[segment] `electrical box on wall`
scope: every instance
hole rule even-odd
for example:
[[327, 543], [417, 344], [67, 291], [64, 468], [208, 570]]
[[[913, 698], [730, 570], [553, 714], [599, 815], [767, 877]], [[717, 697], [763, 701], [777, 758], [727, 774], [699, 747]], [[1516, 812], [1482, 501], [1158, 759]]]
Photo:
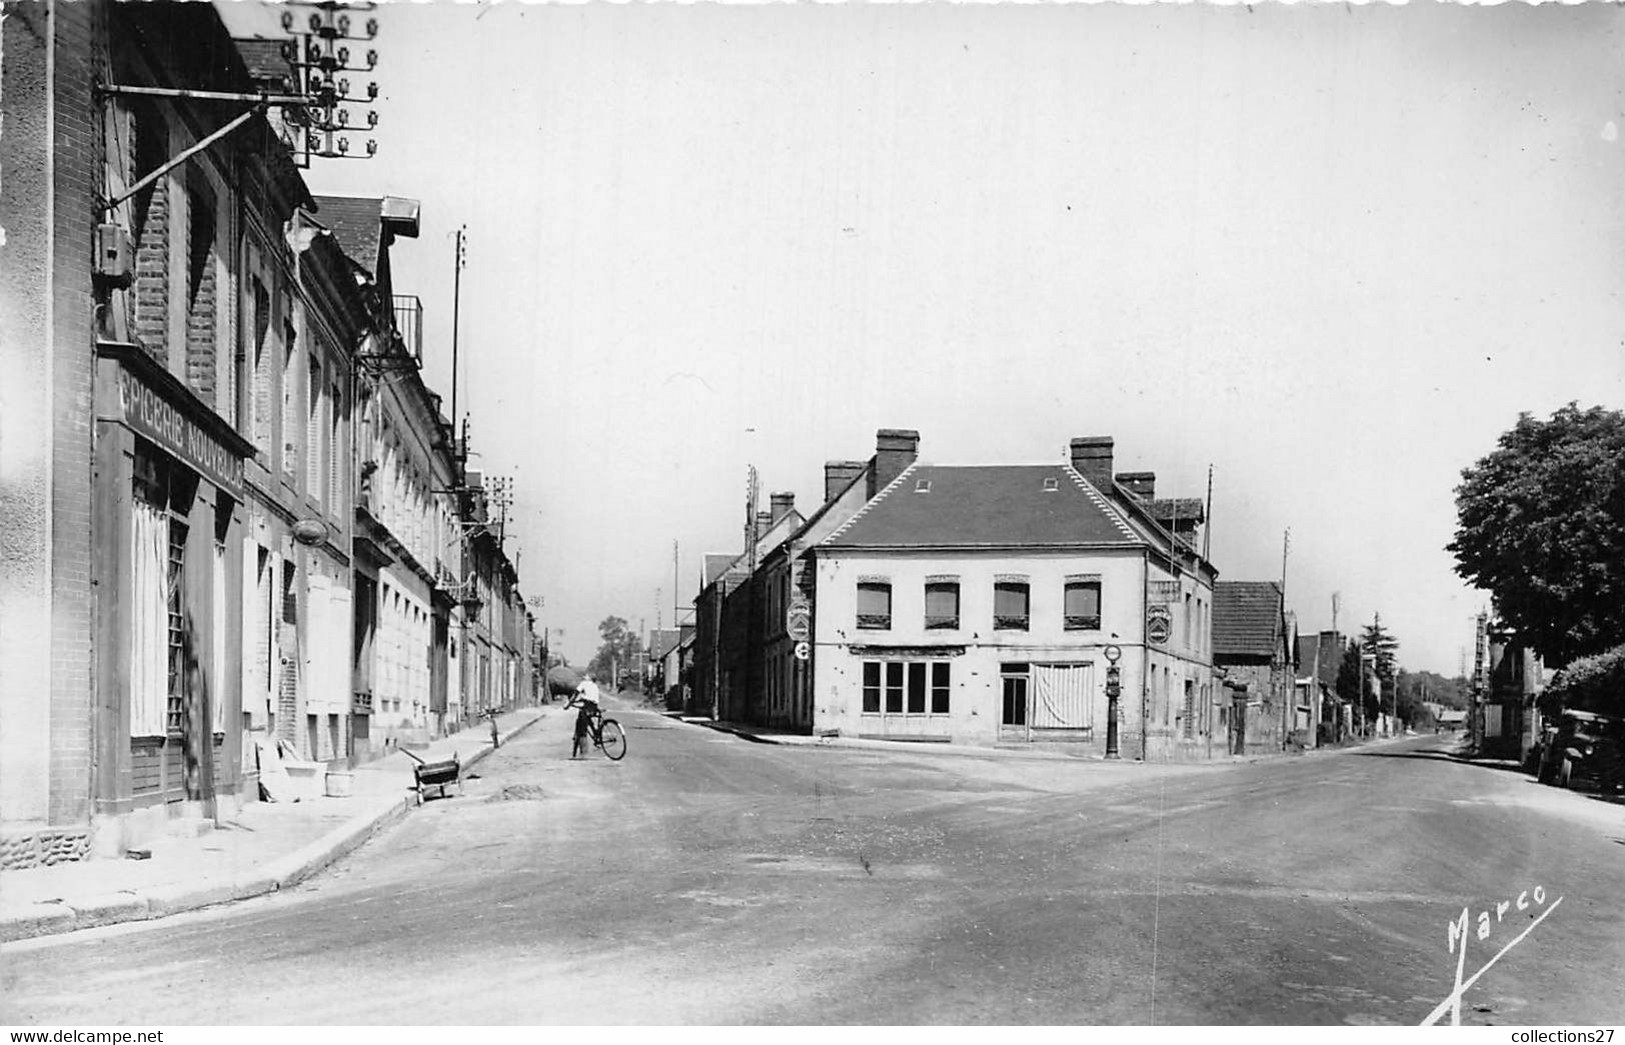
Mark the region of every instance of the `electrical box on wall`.
[[133, 275], [133, 248], [130, 235], [123, 226], [113, 223], [103, 223], [96, 227], [94, 248], [95, 252], [94, 271], [96, 276], [113, 285], [126, 286], [131, 282]]

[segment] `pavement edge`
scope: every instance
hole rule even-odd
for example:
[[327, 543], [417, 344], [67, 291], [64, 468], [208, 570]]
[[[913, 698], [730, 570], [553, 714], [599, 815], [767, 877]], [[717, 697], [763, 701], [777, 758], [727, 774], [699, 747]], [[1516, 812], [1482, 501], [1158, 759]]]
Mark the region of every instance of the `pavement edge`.
[[[288, 889], [336, 862], [412, 812], [418, 804], [411, 795], [392, 800], [376, 812], [359, 814], [319, 839], [238, 879], [201, 885], [180, 884], [111, 893], [81, 901], [34, 904], [28, 908], [0, 914], [0, 943], [8, 943], [125, 922], [152, 920]], [[509, 742], [547, 717], [544, 707], [536, 715], [500, 737], [500, 744]], [[462, 764], [465, 772], [500, 748], [484, 744]]]

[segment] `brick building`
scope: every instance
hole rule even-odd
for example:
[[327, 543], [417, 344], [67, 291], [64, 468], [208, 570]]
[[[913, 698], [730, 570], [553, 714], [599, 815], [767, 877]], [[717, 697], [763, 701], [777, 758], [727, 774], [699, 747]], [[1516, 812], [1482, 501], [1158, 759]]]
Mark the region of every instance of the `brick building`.
[[[1294, 643], [1284, 611], [1282, 592], [1278, 582], [1218, 581], [1213, 590], [1213, 661], [1228, 699], [1220, 705], [1220, 729], [1230, 754], [1270, 753], [1282, 750], [1290, 736], [1296, 733]], [[1306, 723], [1298, 741], [1308, 744]]]
[[351, 625], [354, 351], [379, 320], [352, 265], [316, 210], [273, 114], [251, 101], [266, 84], [264, 68], [249, 66], [212, 5], [130, 5], [93, 2], [7, 5], [0, 41], [7, 124], [0, 146], [7, 191], [0, 203], [6, 253], [0, 266], [8, 373], [24, 378], [5, 403], [6, 487], [0, 706], [0, 829], [4, 867], [119, 852], [184, 818], [256, 798], [256, 742], [279, 739], [305, 757], [341, 763], [353, 754]]

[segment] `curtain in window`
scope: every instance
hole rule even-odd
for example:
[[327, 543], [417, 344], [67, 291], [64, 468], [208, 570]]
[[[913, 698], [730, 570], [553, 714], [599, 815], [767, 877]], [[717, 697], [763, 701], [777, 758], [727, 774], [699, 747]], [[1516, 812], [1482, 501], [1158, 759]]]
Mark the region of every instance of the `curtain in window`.
[[1031, 722], [1032, 728], [1092, 729], [1092, 668], [1087, 665], [1032, 665], [1033, 706]]
[[1086, 617], [1099, 618], [1100, 590], [1099, 583], [1074, 582], [1066, 585], [1064, 593], [1065, 602], [1064, 612], [1067, 617]]
[[168, 518], [164, 511], [137, 498], [132, 504], [131, 547], [132, 579], [131, 589], [130, 736], [135, 737], [165, 737], [168, 694], [169, 621], [168, 610], [167, 556]]
[[1027, 584], [1015, 583], [998, 583], [995, 588], [995, 602], [994, 613], [997, 618], [1027, 618], [1029, 610], [1029, 590]]
[[925, 589], [925, 613], [927, 626], [942, 625], [950, 621], [957, 622], [959, 615], [959, 587], [957, 583], [928, 583]]

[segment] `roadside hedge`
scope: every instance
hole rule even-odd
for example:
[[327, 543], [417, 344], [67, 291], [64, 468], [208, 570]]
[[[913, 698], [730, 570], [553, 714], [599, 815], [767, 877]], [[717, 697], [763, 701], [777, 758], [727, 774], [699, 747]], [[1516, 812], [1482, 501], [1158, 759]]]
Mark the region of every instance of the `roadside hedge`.
[[1554, 674], [1544, 693], [1546, 703], [1564, 708], [1579, 709], [1614, 715], [1625, 714], [1625, 643], [1597, 654], [1575, 660]]

